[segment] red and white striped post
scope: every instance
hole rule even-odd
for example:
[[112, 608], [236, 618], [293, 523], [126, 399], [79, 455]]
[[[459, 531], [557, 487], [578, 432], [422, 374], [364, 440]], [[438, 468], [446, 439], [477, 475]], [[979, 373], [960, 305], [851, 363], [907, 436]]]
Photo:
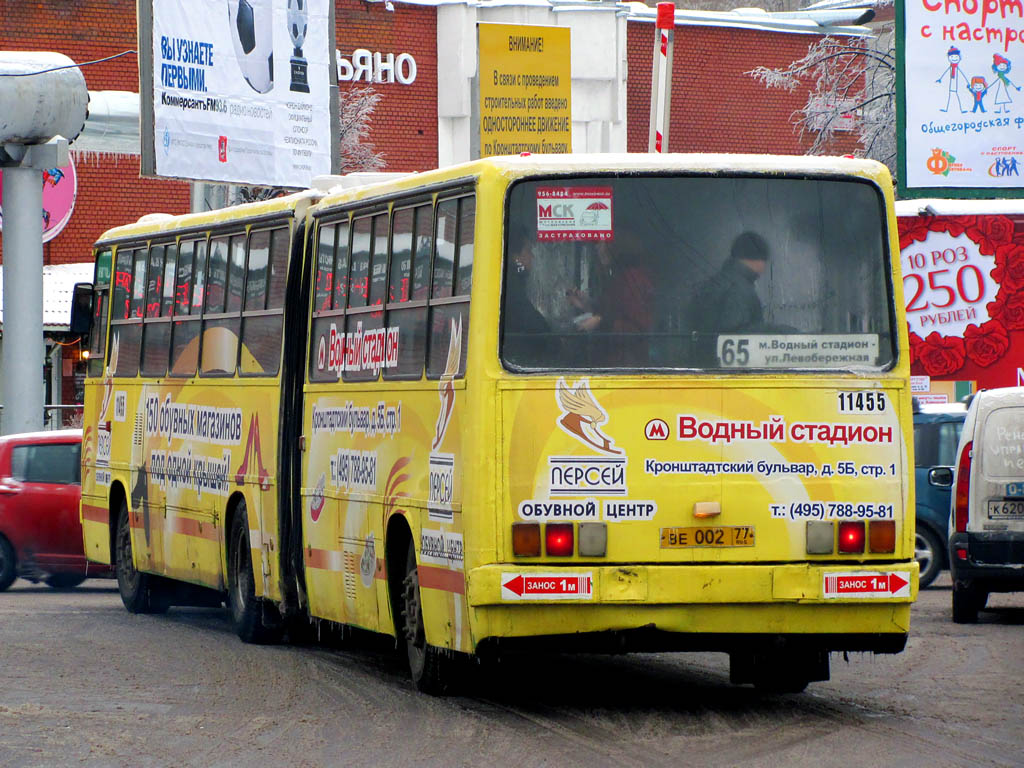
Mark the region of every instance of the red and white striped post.
[[649, 142], [648, 151], [662, 153], [668, 151], [668, 121], [670, 113], [670, 104], [672, 77], [675, 14], [675, 5], [671, 2], [659, 2], [657, 8], [651, 92], [651, 104]]

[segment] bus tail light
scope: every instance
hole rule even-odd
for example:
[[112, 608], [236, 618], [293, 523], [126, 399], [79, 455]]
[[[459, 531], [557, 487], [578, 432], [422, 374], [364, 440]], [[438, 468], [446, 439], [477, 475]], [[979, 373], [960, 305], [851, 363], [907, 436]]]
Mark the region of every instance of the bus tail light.
[[889, 520], [877, 520], [868, 522], [868, 529], [869, 551], [873, 553], [891, 553], [895, 551], [895, 521]]
[[968, 520], [971, 461], [973, 441], [969, 441], [964, 447], [959, 459], [957, 470], [954, 506], [954, 523], [956, 532], [966, 532]]
[[513, 552], [515, 556], [524, 557], [536, 557], [541, 555], [541, 546], [540, 525], [536, 523], [513, 523], [512, 527], [513, 545]]
[[607, 525], [602, 522], [580, 523], [578, 548], [580, 556], [605, 557], [607, 549]]
[[839, 523], [838, 530], [838, 551], [841, 553], [860, 553], [864, 552], [865, 539], [865, 526], [863, 521], [844, 521]]
[[574, 527], [572, 523], [550, 523], [545, 526], [545, 551], [548, 556], [557, 556], [561, 557], [572, 556], [574, 552]]

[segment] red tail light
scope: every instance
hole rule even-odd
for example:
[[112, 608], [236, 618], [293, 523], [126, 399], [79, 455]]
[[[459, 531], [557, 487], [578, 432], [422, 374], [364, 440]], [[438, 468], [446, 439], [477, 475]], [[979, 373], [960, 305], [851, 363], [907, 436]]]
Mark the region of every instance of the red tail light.
[[845, 521], [839, 523], [838, 530], [838, 551], [842, 553], [860, 553], [864, 552], [865, 539], [865, 525], [863, 521]]
[[954, 501], [954, 523], [956, 532], [966, 532], [968, 519], [971, 460], [973, 441], [969, 441], [965, 446], [959, 458]]
[[574, 527], [572, 523], [550, 523], [545, 526], [545, 547], [547, 556], [572, 556], [574, 552]]

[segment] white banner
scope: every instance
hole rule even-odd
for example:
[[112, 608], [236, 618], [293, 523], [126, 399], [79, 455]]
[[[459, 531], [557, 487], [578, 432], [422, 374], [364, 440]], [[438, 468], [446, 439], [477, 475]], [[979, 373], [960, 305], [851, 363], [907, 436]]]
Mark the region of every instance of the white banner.
[[153, 77], [155, 173], [161, 176], [272, 186], [308, 187], [314, 175], [331, 173], [330, 77], [333, 65], [334, 37], [330, 30], [328, 0], [160, 0], [153, 2]]
[[979, 188], [1000, 189], [1024, 186], [1024, 90], [1024, 34], [1021, 5], [989, 2], [945, 3], [940, 0], [905, 0], [905, 16], [906, 188]]

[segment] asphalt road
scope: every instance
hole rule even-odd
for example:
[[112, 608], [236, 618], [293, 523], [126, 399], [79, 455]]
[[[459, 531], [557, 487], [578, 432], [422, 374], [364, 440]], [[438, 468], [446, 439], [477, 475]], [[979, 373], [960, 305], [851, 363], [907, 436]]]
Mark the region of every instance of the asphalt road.
[[805, 693], [772, 697], [728, 683], [728, 657], [714, 654], [544, 657], [478, 675], [463, 695], [439, 699], [416, 693], [387, 645], [364, 638], [320, 645], [265, 647], [243, 645], [233, 634], [223, 610], [174, 608], [167, 616], [132, 616], [123, 609], [113, 581], [92, 580], [66, 594], [20, 581], [0, 596], [0, 767], [30, 766], [489, 766], [810, 766], [1024, 766], [1024, 594], [993, 595], [978, 625], [954, 625], [949, 618], [949, 579], [945, 574], [914, 606], [908, 650], [897, 656], [833, 656], [831, 682], [811, 684]]

